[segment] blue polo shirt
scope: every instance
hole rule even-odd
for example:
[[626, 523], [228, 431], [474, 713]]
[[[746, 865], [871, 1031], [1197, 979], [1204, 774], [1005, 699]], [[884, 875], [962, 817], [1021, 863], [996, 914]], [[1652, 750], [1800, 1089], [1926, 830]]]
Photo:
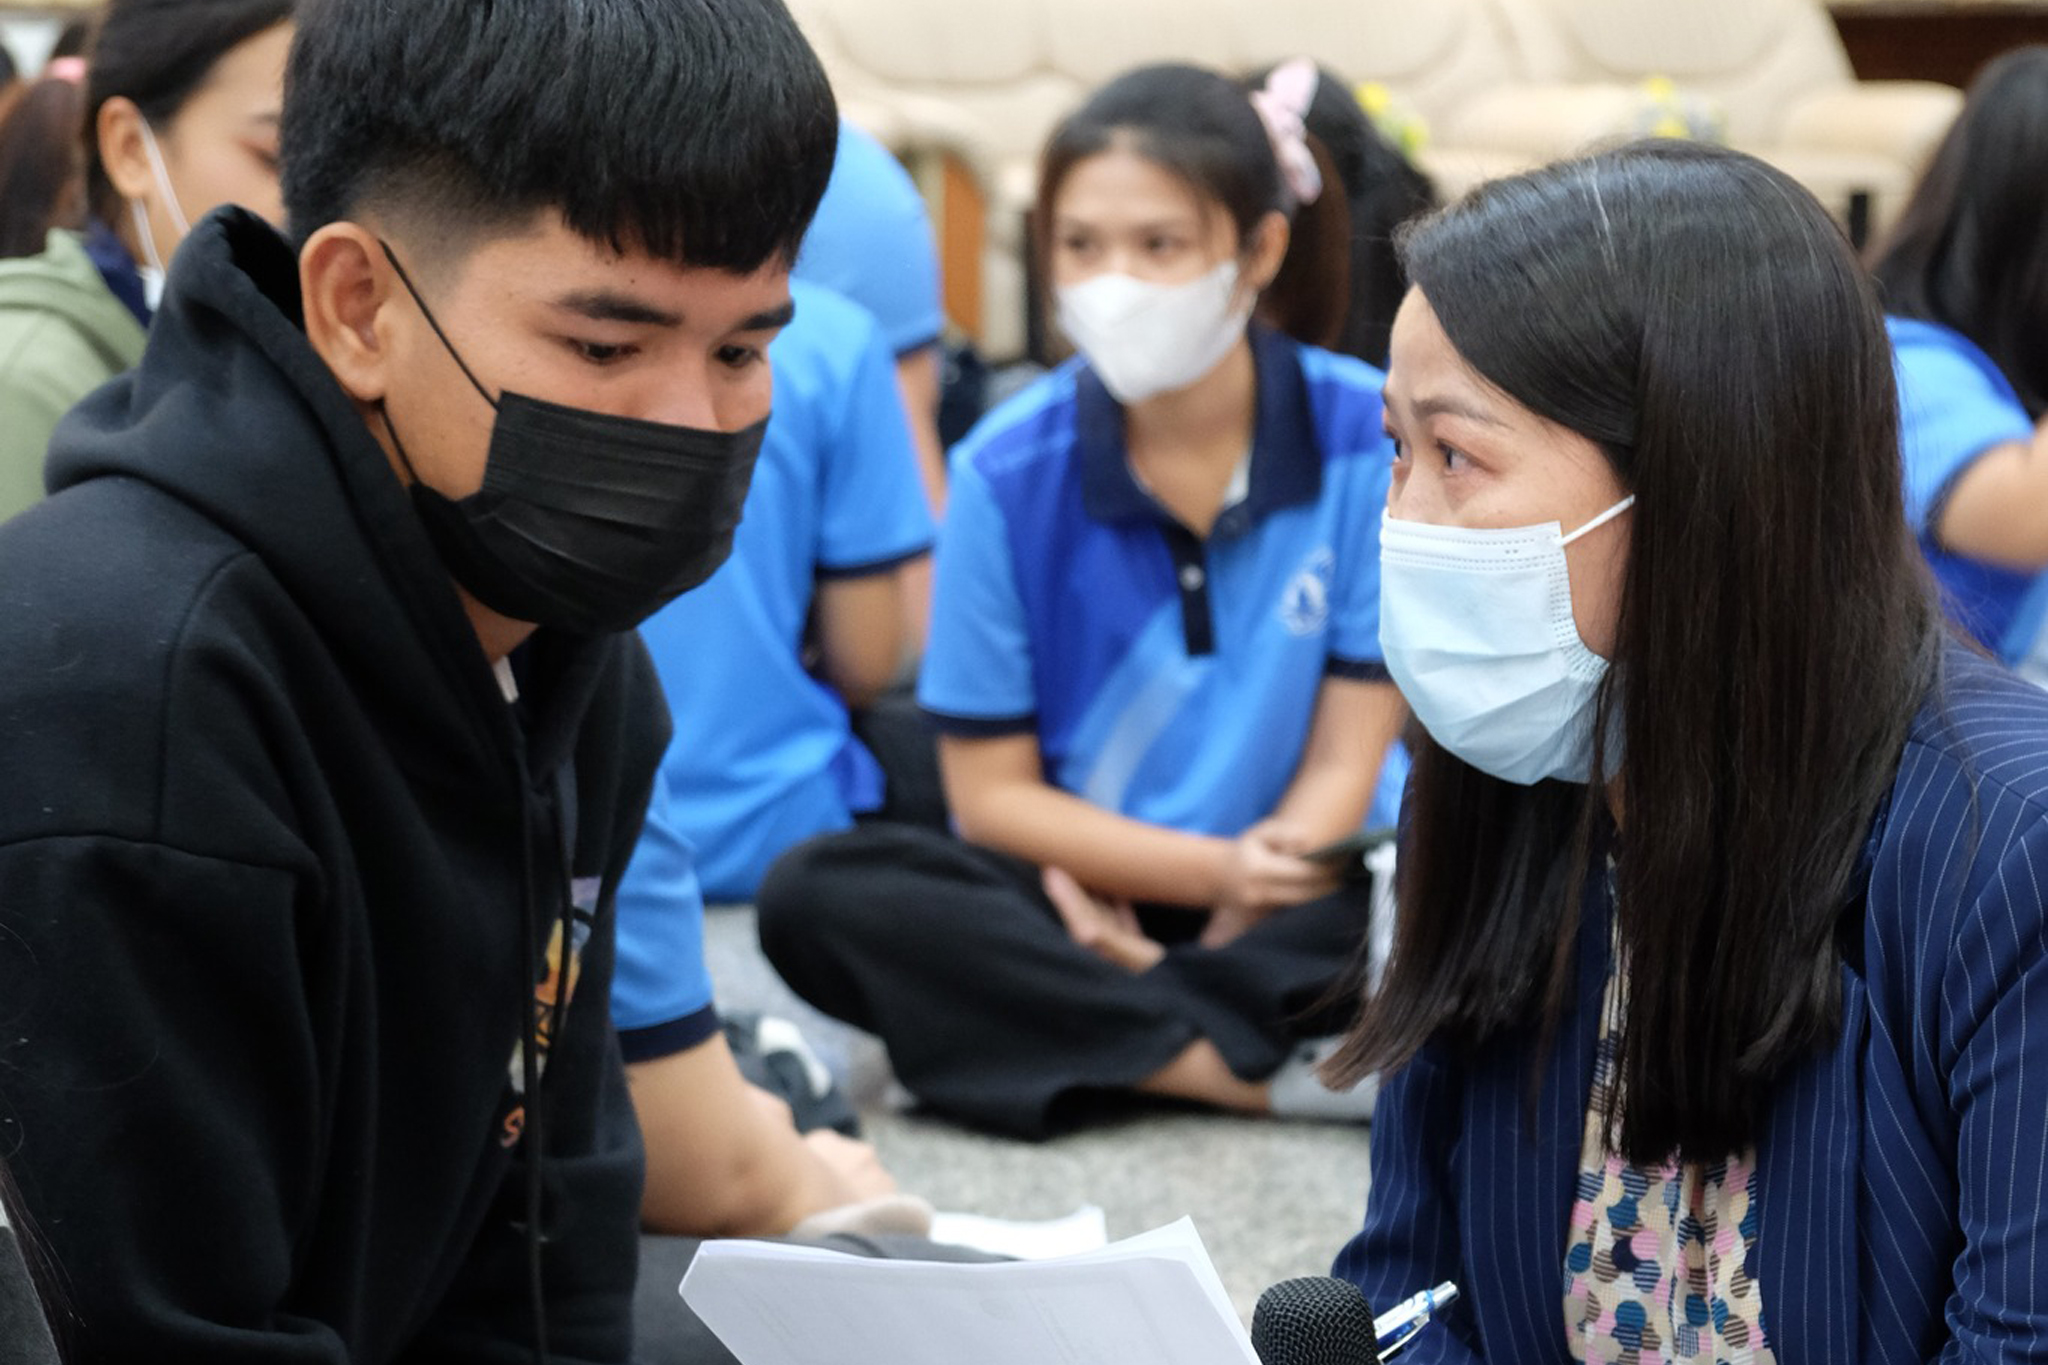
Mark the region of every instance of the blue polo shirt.
[[801, 648], [817, 580], [882, 572], [929, 551], [934, 531], [895, 382], [892, 356], [866, 311], [827, 290], [793, 280], [796, 317], [770, 347], [775, 402], [731, 557], [705, 584], [663, 608], [641, 627], [671, 708], [675, 735], [662, 763], [675, 825], [695, 846], [703, 893], [714, 901], [750, 899], [769, 863], [793, 843], [850, 825], [852, 813], [881, 803], [880, 768], [852, 736], [847, 710], [836, 692], [805, 669]]
[[[1123, 412], [1084, 363], [1071, 361], [989, 415], [955, 452], [919, 700], [941, 731], [958, 735], [1036, 734], [1049, 782], [1113, 812], [1177, 829], [1232, 837], [1274, 810], [1296, 772], [1324, 677], [1386, 680], [1378, 639], [1378, 529], [1392, 461], [1381, 418], [1381, 374], [1365, 364], [1253, 329], [1258, 409], [1244, 492], [1202, 540], [1179, 525], [1134, 478], [1123, 441]], [[1391, 824], [1406, 766], [1390, 758], [1370, 822]]]
[[2030, 440], [2034, 428], [2012, 387], [1988, 356], [1959, 332], [1931, 322], [1889, 316], [1885, 322], [1893, 344], [1898, 381], [1907, 514], [1923, 552], [1940, 582], [1949, 614], [1986, 647], [2009, 661], [2027, 643], [2013, 636], [2032, 632], [2015, 628], [2024, 601], [2040, 574], [2016, 571], [1951, 553], [1939, 544], [1933, 530], [1958, 477], [1978, 458], [2001, 443]]
[[685, 1050], [707, 1040], [719, 1027], [703, 948], [703, 902], [693, 867], [695, 848], [675, 827], [665, 781], [657, 774], [641, 836], [616, 898], [616, 957], [611, 999], [612, 1016], [626, 1061], [639, 1062]]
[[842, 120], [833, 172], [794, 269], [794, 277], [834, 289], [869, 311], [881, 327], [891, 351], [899, 356], [938, 342], [944, 325], [937, 252], [927, 207], [907, 171], [888, 150], [866, 132]]

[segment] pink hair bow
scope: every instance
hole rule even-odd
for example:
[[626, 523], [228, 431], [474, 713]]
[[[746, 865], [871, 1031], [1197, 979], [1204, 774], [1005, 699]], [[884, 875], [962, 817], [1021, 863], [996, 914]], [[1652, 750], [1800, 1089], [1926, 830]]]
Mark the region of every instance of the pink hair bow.
[[75, 56], [67, 56], [54, 59], [48, 63], [44, 73], [48, 78], [66, 81], [75, 84], [82, 84], [86, 75], [86, 63], [83, 57]]
[[1313, 60], [1303, 57], [1284, 62], [1271, 72], [1263, 87], [1252, 92], [1250, 98], [1264, 123], [1289, 191], [1300, 204], [1313, 203], [1323, 190], [1322, 174], [1306, 141], [1305, 117], [1319, 85], [1319, 72]]

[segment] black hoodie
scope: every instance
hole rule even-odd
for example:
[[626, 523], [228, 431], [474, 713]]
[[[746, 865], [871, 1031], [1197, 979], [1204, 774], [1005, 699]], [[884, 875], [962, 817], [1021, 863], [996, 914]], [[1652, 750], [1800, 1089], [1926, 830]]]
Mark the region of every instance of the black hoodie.
[[141, 367], [91, 396], [58, 430], [48, 469], [54, 496], [0, 529], [0, 1143], [59, 1274], [57, 1328], [71, 1362], [523, 1362], [532, 1358], [525, 1169], [514, 1051], [537, 1012], [534, 967], [567, 903], [586, 946], [564, 1028], [544, 1051], [544, 1293], [554, 1360], [626, 1360], [642, 1161], [608, 1013], [615, 884], [631, 849], [667, 727], [652, 672], [635, 637], [538, 634], [516, 656], [524, 696], [510, 707], [384, 453], [302, 334], [292, 250], [246, 212], [225, 209], [201, 224], [180, 252]]

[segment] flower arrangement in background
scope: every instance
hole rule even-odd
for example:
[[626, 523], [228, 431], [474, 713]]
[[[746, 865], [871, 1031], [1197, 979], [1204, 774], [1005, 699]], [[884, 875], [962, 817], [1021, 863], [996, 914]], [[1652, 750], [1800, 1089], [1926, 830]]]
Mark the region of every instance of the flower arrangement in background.
[[1668, 76], [1654, 75], [1642, 81], [1640, 91], [1643, 99], [1632, 126], [1638, 136], [1675, 138], [1714, 143], [1725, 142], [1725, 116], [1716, 101], [1683, 91]]
[[1412, 161], [1429, 140], [1426, 121], [1406, 102], [1398, 100], [1385, 85], [1377, 81], [1363, 81], [1354, 86], [1354, 96], [1362, 109], [1371, 119], [1380, 135]]

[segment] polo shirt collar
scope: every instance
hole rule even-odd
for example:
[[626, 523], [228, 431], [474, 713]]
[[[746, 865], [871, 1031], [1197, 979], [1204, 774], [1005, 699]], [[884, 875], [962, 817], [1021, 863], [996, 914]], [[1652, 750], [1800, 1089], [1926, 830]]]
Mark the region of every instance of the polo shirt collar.
[[[1323, 456], [1297, 351], [1292, 342], [1270, 329], [1256, 323], [1248, 330], [1255, 370], [1256, 411], [1246, 497], [1219, 515], [1212, 534], [1227, 536], [1242, 534], [1261, 516], [1283, 508], [1313, 503], [1320, 496]], [[1172, 520], [1131, 471], [1124, 435], [1124, 411], [1085, 363], [1076, 373], [1076, 435], [1084, 509], [1093, 520], [1105, 523], [1134, 520], [1165, 521]]]

